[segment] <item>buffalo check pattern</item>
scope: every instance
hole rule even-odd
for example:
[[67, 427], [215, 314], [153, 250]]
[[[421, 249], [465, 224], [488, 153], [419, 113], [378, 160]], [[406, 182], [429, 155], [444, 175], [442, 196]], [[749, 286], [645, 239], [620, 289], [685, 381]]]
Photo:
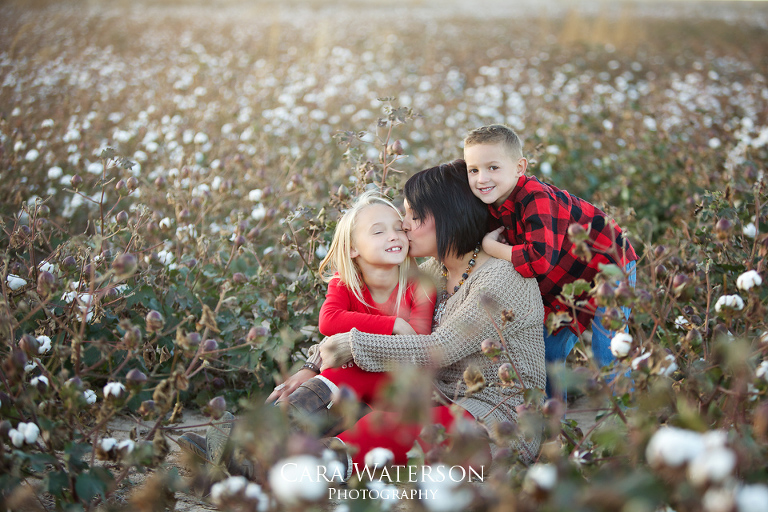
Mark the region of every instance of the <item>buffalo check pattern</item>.
[[[522, 176], [506, 201], [498, 209], [491, 205], [490, 228], [495, 229], [504, 225], [506, 237], [511, 247], [511, 261], [518, 272], [524, 277], [536, 277], [545, 307], [545, 317], [554, 312], [571, 311], [557, 299], [564, 285], [580, 279], [593, 283], [599, 269], [599, 264], [617, 264], [622, 268], [629, 262], [638, 260], [635, 251], [617, 223], [608, 217], [606, 213], [588, 202], [554, 186], [544, 183], [531, 176]], [[580, 259], [574, 251], [576, 246], [567, 235], [568, 226], [574, 223], [581, 224], [589, 233], [589, 248], [593, 256], [587, 261]], [[578, 312], [570, 328], [578, 334], [584, 331], [590, 323], [596, 310], [594, 299], [590, 298], [589, 306]]]

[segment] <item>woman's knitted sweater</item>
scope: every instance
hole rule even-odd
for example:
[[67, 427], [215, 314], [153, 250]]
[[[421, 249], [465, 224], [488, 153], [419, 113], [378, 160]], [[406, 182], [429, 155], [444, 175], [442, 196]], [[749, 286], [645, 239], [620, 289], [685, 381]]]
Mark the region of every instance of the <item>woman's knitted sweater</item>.
[[[514, 388], [516, 395], [510, 398], [512, 390], [499, 386], [498, 367], [508, 360], [504, 356], [495, 362], [481, 352], [481, 342], [487, 338], [498, 340], [498, 333], [491, 319], [502, 329], [506, 345], [526, 387], [544, 389], [546, 380], [543, 333], [544, 309], [536, 279], [522, 277], [508, 261], [492, 258], [473, 271], [455, 294], [448, 299], [438, 327], [429, 335], [373, 335], [354, 330], [348, 334], [355, 363], [364, 370], [375, 372], [394, 371], [403, 365], [434, 368], [435, 372], [435, 384], [444, 395], [469, 412], [486, 426], [491, 438], [495, 438], [493, 425], [497, 422], [518, 420], [515, 407], [524, 402], [519, 387]], [[481, 371], [488, 385], [480, 391], [468, 394], [463, 377], [465, 370], [471, 365]], [[539, 436], [516, 443], [525, 459], [534, 457], [538, 450]], [[422, 271], [438, 276], [438, 282], [444, 289], [445, 279], [438, 274], [439, 264], [433, 259], [422, 265]], [[511, 312], [506, 322], [501, 318], [504, 311]], [[492, 446], [492, 453], [496, 453], [498, 446]]]

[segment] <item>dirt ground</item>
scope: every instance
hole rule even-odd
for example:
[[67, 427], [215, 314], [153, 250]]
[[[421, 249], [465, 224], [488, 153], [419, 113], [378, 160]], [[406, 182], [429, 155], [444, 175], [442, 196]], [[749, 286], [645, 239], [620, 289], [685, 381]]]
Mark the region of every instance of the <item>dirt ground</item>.
[[[594, 404], [590, 404], [586, 398], [582, 397], [569, 406], [567, 414], [568, 418], [576, 419], [583, 432], [587, 433], [595, 423], [596, 413]], [[197, 512], [219, 510], [204, 498], [190, 494], [177, 492], [175, 496], [177, 500], [175, 510], [181, 512]], [[109, 425], [106, 434], [119, 440], [128, 438], [131, 430], [136, 426], [135, 421], [129, 418], [119, 418], [112, 421]], [[170, 440], [170, 453], [166, 461], [172, 466], [176, 466], [182, 478], [189, 479], [191, 474], [184, 464], [184, 457], [178, 445]], [[211, 420], [198, 411], [188, 410], [183, 413], [182, 421], [176, 425], [179, 429], [204, 424]], [[147, 480], [149, 474], [135, 474], [130, 477], [133, 489], [129, 492], [127, 498]], [[188, 429], [184, 431], [205, 435], [205, 427]], [[177, 435], [169, 435], [169, 439], [175, 439]], [[333, 503], [328, 509], [333, 510]]]

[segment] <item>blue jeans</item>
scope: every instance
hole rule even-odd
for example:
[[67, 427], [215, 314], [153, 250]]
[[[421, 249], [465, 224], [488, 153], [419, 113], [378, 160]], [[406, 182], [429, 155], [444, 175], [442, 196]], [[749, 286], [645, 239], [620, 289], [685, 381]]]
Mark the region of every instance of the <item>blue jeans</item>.
[[[565, 369], [565, 361], [568, 355], [575, 345], [578, 339], [577, 335], [567, 328], [563, 328], [560, 332], [550, 335], [544, 326], [545, 358], [548, 369], [548, 375], [546, 388], [547, 396], [552, 396], [550, 366], [557, 365], [557, 369]], [[611, 338], [617, 333], [606, 328], [601, 324], [601, 319], [605, 312], [606, 307], [599, 307], [591, 323], [592, 333], [592, 349], [596, 364], [600, 368], [610, 365], [615, 359], [610, 349]], [[635, 287], [636, 283], [636, 262], [628, 262], [625, 268], [630, 286]], [[631, 312], [631, 307], [621, 307], [627, 321]]]

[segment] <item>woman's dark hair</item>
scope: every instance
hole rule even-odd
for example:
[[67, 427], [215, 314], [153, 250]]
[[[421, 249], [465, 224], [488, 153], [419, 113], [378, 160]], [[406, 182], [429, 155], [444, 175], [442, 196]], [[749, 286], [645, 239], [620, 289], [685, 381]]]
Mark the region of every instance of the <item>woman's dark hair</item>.
[[444, 261], [445, 257], [450, 255], [459, 256], [473, 251], [486, 233], [488, 216], [488, 207], [473, 194], [468, 183], [466, 162], [460, 158], [452, 162], [418, 172], [408, 179], [404, 186], [404, 195], [416, 219], [422, 219], [431, 215], [435, 221], [438, 257], [439, 261]]

